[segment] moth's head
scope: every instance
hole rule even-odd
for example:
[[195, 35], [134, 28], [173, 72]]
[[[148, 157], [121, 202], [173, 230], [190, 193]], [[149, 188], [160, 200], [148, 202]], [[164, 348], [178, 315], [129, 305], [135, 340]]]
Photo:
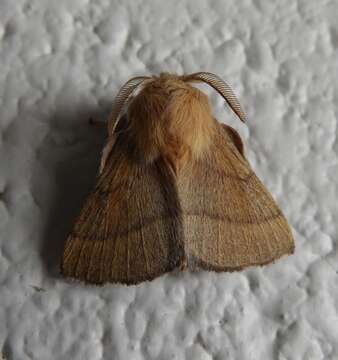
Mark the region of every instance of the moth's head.
[[157, 76], [154, 75], [150, 80], [145, 81], [138, 93], [133, 98], [129, 106], [129, 116], [137, 115], [138, 117], [140, 112], [148, 116], [145, 120], [149, 123], [149, 119], [156, 116], [162, 120], [167, 119], [167, 122], [172, 120], [169, 113], [172, 111], [174, 106], [187, 106], [183, 102], [183, 100], [187, 100], [187, 97], [191, 97], [196, 98], [200, 92], [189, 84], [183, 81], [181, 76], [174, 74], [166, 73], [162, 73]]
[[214, 121], [207, 96], [198, 89], [184, 81], [184, 77], [173, 74], [162, 73], [158, 76], [155, 76], [144, 84], [139, 91], [130, 101], [127, 112], [128, 126], [130, 133], [140, 152], [142, 152], [147, 161], [152, 161], [161, 155], [167, 155], [176, 158], [180, 158], [184, 156], [188, 153], [194, 157], [199, 157], [206, 151], [209, 145], [214, 127]]

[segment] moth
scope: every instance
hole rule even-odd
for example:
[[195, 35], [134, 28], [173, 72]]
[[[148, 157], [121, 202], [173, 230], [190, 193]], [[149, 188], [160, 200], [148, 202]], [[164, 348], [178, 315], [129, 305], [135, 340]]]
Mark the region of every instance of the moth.
[[101, 284], [107, 282], [129, 284], [136, 284], [175, 270], [188, 270], [236, 271], [250, 266], [269, 264], [282, 256], [294, 253], [294, 240], [287, 221], [271, 195], [255, 174], [245, 157], [243, 143], [238, 133], [230, 126], [221, 124], [213, 116], [208, 97], [193, 84], [201, 81], [214, 88], [225, 100], [238, 117], [244, 122], [245, 116], [235, 96], [228, 85], [221, 78], [211, 73], [199, 72], [188, 75], [164, 74], [132, 78], [123, 85], [114, 102], [108, 121], [108, 139], [102, 153], [100, 171], [96, 185], [86, 201], [65, 244], [61, 267], [62, 275], [90, 283]]

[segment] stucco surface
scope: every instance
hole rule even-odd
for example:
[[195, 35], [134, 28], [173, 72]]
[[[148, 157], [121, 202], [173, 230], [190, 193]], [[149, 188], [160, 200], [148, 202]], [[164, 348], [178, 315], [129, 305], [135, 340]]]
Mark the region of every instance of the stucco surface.
[[[338, 2], [331, 0], [265, 1], [261, 0], [197, 1], [86, 1], [0, 0], [0, 353], [5, 360], [75, 359], [244, 360], [305, 360], [338, 359], [338, 285], [337, 222], [338, 168], [337, 164], [338, 66]], [[242, 125], [224, 105], [224, 101], [214, 92], [206, 88], [218, 119], [237, 128], [244, 140], [247, 155], [254, 169], [274, 196], [290, 222], [296, 243], [296, 253], [269, 266], [228, 274], [202, 273], [168, 275], [151, 282], [129, 287], [108, 285], [97, 287], [66, 281], [59, 275], [59, 264], [65, 238], [86, 195], [95, 182], [105, 131], [88, 125], [88, 117], [105, 120], [119, 87], [132, 76], [166, 71], [188, 73], [201, 70], [215, 72], [232, 86], [248, 115], [247, 125]]]

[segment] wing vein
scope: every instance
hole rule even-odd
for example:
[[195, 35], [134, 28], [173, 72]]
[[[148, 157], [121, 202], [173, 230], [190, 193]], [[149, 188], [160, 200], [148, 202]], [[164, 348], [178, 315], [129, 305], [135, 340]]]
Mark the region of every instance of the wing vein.
[[146, 268], [148, 276], [150, 275], [149, 262], [146, 252], [144, 235], [143, 231], [142, 216], [139, 197], [137, 197], [137, 203], [138, 215], [139, 221], [141, 225], [140, 228], [140, 232], [142, 248], [146, 264]]
[[130, 245], [129, 234], [130, 236], [129, 227], [129, 210], [128, 201], [126, 205], [127, 217], [127, 245], [126, 243], [127, 249], [127, 280], [131, 279], [130, 278]]

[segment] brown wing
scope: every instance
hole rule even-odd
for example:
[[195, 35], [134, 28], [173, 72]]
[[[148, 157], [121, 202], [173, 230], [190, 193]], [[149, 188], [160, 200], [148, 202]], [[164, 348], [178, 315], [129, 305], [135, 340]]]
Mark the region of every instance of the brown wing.
[[215, 138], [214, 144], [207, 157], [192, 164], [181, 173], [178, 183], [178, 188], [183, 214], [185, 238], [185, 248], [190, 268], [202, 267], [206, 269], [222, 271], [238, 270], [251, 265], [260, 265], [268, 263], [286, 254], [294, 252], [294, 242], [290, 229], [286, 220], [270, 194], [251, 169], [247, 161], [240, 153], [239, 141], [234, 138], [233, 131], [219, 125], [219, 131]]
[[97, 186], [87, 200], [82, 210], [73, 230], [66, 243], [63, 256], [62, 271], [64, 275], [93, 283], [116, 282], [120, 283], [133, 284], [146, 280], [150, 280], [179, 266], [183, 258], [182, 231], [182, 224], [179, 218], [179, 209], [175, 184], [171, 174], [166, 166], [159, 162], [148, 165], [143, 164], [132, 154], [126, 141], [117, 139], [104, 170], [99, 178]]
[[235, 146], [241, 155], [244, 156], [244, 146], [241, 138], [235, 129], [230, 126], [225, 124], [221, 124], [222, 126], [225, 130], [229, 139]]

